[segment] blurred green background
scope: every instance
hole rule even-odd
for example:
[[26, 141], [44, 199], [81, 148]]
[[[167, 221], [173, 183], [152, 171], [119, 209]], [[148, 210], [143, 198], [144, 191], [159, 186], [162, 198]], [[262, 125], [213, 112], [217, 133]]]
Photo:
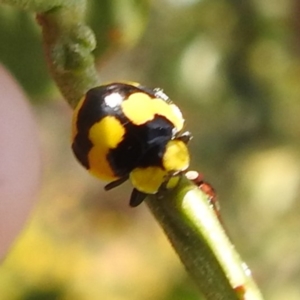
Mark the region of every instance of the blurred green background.
[[[218, 192], [223, 218], [229, 233], [242, 257], [249, 266], [266, 299], [277, 300], [300, 300], [300, 294], [300, 125], [300, 2], [296, 0], [223, 0], [153, 0], [145, 1], [123, 0], [89, 1], [88, 22], [95, 32], [98, 43], [96, 54], [98, 70], [103, 81], [128, 80], [140, 82], [151, 87], [161, 87], [182, 108], [188, 128], [195, 136], [190, 145], [192, 160], [191, 168], [201, 171]], [[91, 300], [98, 299], [121, 300], [199, 300], [199, 295], [157, 224], [144, 205], [135, 209], [128, 208], [129, 184], [109, 192], [103, 192], [103, 183], [91, 177], [77, 164], [70, 150], [69, 137], [71, 111], [62, 99], [47, 72], [42, 50], [40, 29], [35, 22], [34, 15], [5, 6], [0, 6], [0, 60], [14, 75], [27, 93], [36, 113], [43, 151], [44, 171], [40, 200], [29, 223], [0, 269], [0, 299], [48, 300]]]

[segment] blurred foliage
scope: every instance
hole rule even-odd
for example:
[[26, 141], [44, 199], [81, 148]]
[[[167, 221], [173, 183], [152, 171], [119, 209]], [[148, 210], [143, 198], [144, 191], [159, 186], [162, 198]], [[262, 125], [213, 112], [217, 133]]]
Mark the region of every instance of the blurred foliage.
[[[0, 37], [1, 41], [0, 52], [0, 62], [4, 64], [15, 76], [26, 91], [36, 100], [45, 99], [47, 95], [52, 95], [55, 88], [51, 78], [48, 73], [41, 42], [41, 34], [40, 29], [37, 25], [34, 14], [31, 12], [21, 11], [12, 7], [2, 5], [0, 11]], [[98, 57], [104, 56], [117, 48], [132, 47], [143, 32], [148, 16], [148, 5], [147, 1], [126, 0], [106, 0], [98, 1], [94, 0], [89, 3], [87, 14], [87, 23], [91, 26], [95, 33], [97, 41], [97, 48], [94, 54]]]
[[[222, 216], [234, 243], [251, 269], [267, 300], [300, 300], [300, 241], [299, 237], [300, 223], [300, 129], [299, 125], [300, 107], [300, 41], [299, 2], [295, 0], [244, 0], [208, 0], [89, 1], [88, 22], [95, 32], [98, 43], [96, 54], [101, 78], [105, 81], [124, 79], [141, 82], [146, 85], [163, 87], [169, 96], [181, 107], [194, 138], [191, 143], [192, 167], [202, 172], [217, 190], [221, 204]], [[107, 193], [102, 192], [102, 183], [90, 177], [77, 165], [69, 149], [70, 112], [63, 102], [44, 102], [36, 108], [45, 162], [45, 172], [40, 202], [30, 223], [0, 269], [0, 293], [3, 299], [95, 299], [124, 300], [144, 299], [155, 300], [178, 299], [193, 300], [199, 297], [158, 226], [145, 208], [129, 209], [127, 196], [131, 190], [128, 185]], [[47, 73], [41, 51], [40, 34], [32, 15], [6, 7], [0, 7], [0, 59], [14, 74], [31, 97], [38, 100], [53, 99], [53, 85]]]
[[46, 92], [51, 84], [50, 85], [51, 80], [47, 70], [42, 47], [40, 34], [33, 16], [26, 12], [2, 5], [0, 6], [0, 38], [1, 42], [0, 49], [0, 62], [6, 66], [18, 80], [30, 95], [36, 96]]

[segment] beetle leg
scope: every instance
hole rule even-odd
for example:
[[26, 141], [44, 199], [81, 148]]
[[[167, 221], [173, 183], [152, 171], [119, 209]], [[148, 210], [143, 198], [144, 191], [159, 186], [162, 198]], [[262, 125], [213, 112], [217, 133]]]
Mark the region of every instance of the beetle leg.
[[129, 176], [127, 175], [125, 176], [120, 178], [107, 184], [107, 186], [106, 184], [104, 188], [107, 192], [108, 191], [116, 187], [117, 187], [122, 184], [129, 179]]
[[138, 191], [135, 187], [132, 191], [129, 204], [131, 207], [135, 207], [142, 203], [145, 199], [147, 195], [148, 194]]

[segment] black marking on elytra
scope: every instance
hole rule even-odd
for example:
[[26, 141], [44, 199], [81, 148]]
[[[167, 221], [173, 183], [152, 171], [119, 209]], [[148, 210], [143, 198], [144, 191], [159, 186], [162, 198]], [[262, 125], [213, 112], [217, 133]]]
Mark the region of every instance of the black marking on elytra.
[[81, 133], [78, 133], [75, 138], [72, 144], [72, 149], [75, 155], [75, 156], [82, 165], [87, 169], [89, 169], [90, 168], [88, 158], [88, 154], [92, 147], [93, 146], [91, 142], [88, 138], [89, 137]]
[[105, 97], [109, 95], [110, 91], [105, 87], [101, 86], [92, 89], [87, 92], [86, 97], [82, 106], [79, 110], [77, 118], [77, 128], [84, 132], [88, 133], [90, 129], [95, 123], [99, 121], [103, 118], [108, 115], [116, 115], [119, 111], [108, 106], [105, 101]]
[[125, 124], [126, 132], [124, 138], [119, 144], [117, 148], [110, 150], [107, 158], [113, 171], [114, 171], [116, 175], [121, 177], [131, 172], [134, 168], [139, 167], [158, 166], [162, 166], [162, 159], [167, 142], [172, 139], [172, 130], [174, 127], [171, 122], [162, 116], [156, 116], [153, 120], [149, 121], [144, 124], [138, 126], [131, 123]]

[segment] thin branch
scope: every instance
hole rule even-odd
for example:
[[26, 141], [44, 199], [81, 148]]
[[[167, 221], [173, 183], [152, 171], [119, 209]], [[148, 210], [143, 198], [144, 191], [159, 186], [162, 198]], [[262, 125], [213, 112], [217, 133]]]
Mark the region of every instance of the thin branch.
[[208, 196], [185, 178], [182, 178], [178, 186], [172, 191], [167, 192], [162, 199], [155, 196], [148, 197], [147, 204], [164, 230], [187, 270], [194, 279], [200, 290], [208, 300], [262, 300], [262, 297], [252, 278], [249, 270], [241, 260], [227, 236], [217, 217], [215, 212], [208, 202]]

